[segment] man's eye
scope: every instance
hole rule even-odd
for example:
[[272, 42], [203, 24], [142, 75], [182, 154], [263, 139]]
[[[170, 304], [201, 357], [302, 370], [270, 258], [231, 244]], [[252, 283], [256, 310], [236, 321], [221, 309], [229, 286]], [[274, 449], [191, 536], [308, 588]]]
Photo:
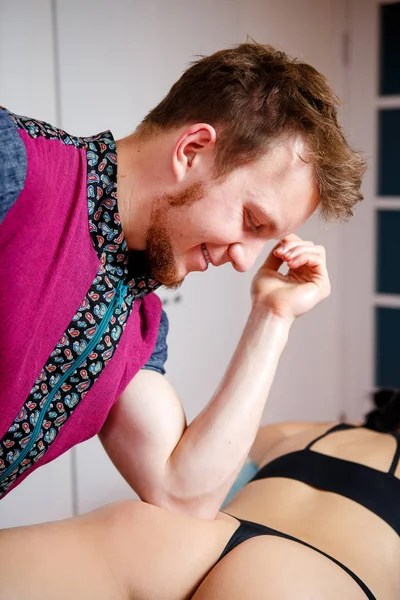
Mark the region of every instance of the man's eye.
[[248, 213], [247, 214], [247, 225], [248, 229], [254, 233], [257, 233], [260, 229], [263, 226], [255, 224], [254, 222], [251, 215]]

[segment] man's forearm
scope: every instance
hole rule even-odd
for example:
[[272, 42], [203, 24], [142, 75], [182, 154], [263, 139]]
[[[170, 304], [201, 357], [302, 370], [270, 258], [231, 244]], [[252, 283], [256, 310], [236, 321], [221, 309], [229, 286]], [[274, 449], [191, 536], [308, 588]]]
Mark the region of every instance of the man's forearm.
[[265, 404], [276, 370], [279, 359], [286, 344], [290, 327], [290, 322], [267, 311], [262, 307], [255, 307], [251, 312], [239, 343], [220, 386], [209, 403], [185, 431], [168, 462], [166, 476], [169, 483], [167, 487], [174, 491], [176, 506], [182, 511], [182, 505], [186, 505], [190, 513], [205, 518], [214, 518], [247, 456], [256, 435]]
[[[158, 374], [144, 371], [132, 379], [111, 411], [101, 433], [103, 443], [115, 465], [144, 501], [203, 518], [213, 518], [225, 498], [253, 443], [281, 353], [285, 347], [292, 322], [329, 295], [330, 287], [324, 248], [302, 240], [293, 234], [279, 241], [254, 277], [251, 290], [253, 307], [243, 333], [225, 376], [210, 402], [193, 422], [187, 428], [183, 407], [171, 385]], [[278, 270], [285, 261], [290, 269], [284, 276]]]

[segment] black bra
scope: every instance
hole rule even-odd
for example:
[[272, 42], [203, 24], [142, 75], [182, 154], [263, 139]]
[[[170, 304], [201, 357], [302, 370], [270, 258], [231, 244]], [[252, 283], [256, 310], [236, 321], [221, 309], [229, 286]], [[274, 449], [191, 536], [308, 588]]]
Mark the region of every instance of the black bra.
[[400, 535], [400, 480], [394, 476], [400, 458], [400, 435], [392, 433], [398, 443], [392, 463], [388, 472], [383, 472], [364, 465], [326, 455], [311, 449], [312, 445], [329, 434], [337, 431], [356, 428], [356, 426], [340, 424], [333, 427], [313, 441], [304, 449], [280, 456], [261, 468], [251, 481], [274, 477], [287, 478], [301, 482], [322, 490], [339, 494], [356, 502], [374, 513], [389, 525]]

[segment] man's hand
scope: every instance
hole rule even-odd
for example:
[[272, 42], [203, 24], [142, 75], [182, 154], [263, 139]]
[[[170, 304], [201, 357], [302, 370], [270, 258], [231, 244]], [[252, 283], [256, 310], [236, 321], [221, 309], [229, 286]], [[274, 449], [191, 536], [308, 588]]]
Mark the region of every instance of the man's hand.
[[[286, 319], [290, 322], [311, 309], [320, 301], [330, 295], [330, 284], [326, 264], [325, 249], [321, 246], [302, 240], [296, 235], [292, 234], [280, 241], [273, 249], [263, 265], [254, 277], [252, 285], [252, 293], [253, 305], [258, 305], [275, 314]], [[280, 268], [285, 261], [289, 268], [288, 273], [284, 275], [279, 272]]]

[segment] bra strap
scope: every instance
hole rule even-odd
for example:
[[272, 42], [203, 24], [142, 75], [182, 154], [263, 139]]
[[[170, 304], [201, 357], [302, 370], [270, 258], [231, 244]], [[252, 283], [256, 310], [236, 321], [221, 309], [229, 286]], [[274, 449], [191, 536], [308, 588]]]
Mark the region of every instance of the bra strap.
[[398, 465], [400, 458], [400, 434], [396, 434], [392, 433], [393, 437], [395, 437], [397, 444], [395, 455], [394, 455], [392, 463], [388, 473], [392, 475], [394, 475]]
[[355, 428], [357, 426], [347, 424], [345, 423], [339, 423], [337, 424], [336, 424], [330, 428], [324, 433], [315, 439], [313, 440], [306, 446], [305, 450], [308, 450], [312, 448], [312, 447], [316, 442], [332, 433], [338, 431], [346, 430]]

